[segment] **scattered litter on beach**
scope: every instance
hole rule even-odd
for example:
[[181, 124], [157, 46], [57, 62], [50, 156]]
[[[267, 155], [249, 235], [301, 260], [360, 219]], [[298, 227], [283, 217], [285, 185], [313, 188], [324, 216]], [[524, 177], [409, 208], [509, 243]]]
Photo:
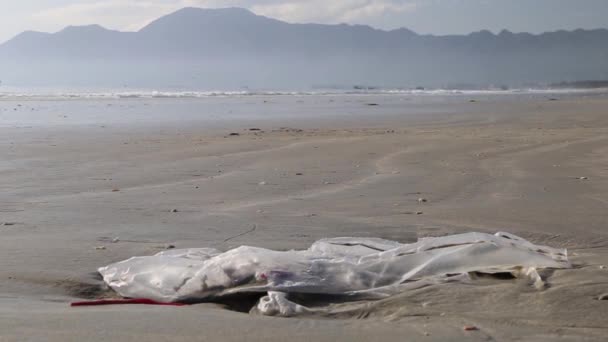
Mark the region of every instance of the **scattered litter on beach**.
[[259, 294], [261, 298], [251, 310], [265, 315], [294, 316], [321, 309], [312, 309], [291, 297], [295, 294], [333, 296], [355, 300], [376, 300], [407, 291], [431, 285], [475, 281], [473, 274], [508, 274], [513, 277], [528, 279], [538, 289], [543, 289], [544, 281], [537, 270], [570, 268], [566, 250], [536, 245], [514, 235], [506, 233], [489, 234], [481, 233], [468, 233], [441, 237], [423, 238], [413, 244], [403, 244], [393, 241], [374, 238], [336, 238], [319, 240], [306, 250], [277, 251], [260, 248], [244, 246], [224, 252], [212, 248], [180, 249], [167, 250], [153, 256], [135, 257], [98, 269], [107, 284], [123, 298], [143, 298], [162, 303], [188, 303], [218, 300], [240, 294]]

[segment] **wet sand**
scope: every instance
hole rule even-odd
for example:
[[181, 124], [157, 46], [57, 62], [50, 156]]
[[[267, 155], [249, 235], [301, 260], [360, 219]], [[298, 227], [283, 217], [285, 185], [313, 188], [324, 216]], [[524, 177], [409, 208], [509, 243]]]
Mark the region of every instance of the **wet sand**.
[[[1, 128], [0, 204], [0, 340], [253, 340], [278, 341], [289, 340], [461, 340], [518, 339], [527, 340], [602, 340], [608, 333], [608, 301], [597, 300], [608, 288], [608, 194], [608, 100], [575, 98], [557, 101], [536, 98], [526, 101], [502, 103], [454, 103], [449, 113], [299, 119], [234, 120], [218, 128], [195, 124], [130, 128], [123, 126]], [[567, 248], [575, 268], [546, 273], [548, 288], [540, 292], [521, 280], [480, 280], [470, 285], [434, 285], [377, 302], [339, 304], [332, 316], [285, 319], [252, 316], [209, 304], [180, 308], [129, 306], [70, 309], [69, 301], [99, 296], [96, 268], [131, 256], [152, 254], [171, 246], [228, 248], [249, 245], [278, 249], [304, 248], [319, 238], [341, 236], [372, 236], [407, 242], [422, 237], [469, 231], [509, 231], [535, 243]], [[479, 331], [463, 332], [463, 325], [475, 325]]]

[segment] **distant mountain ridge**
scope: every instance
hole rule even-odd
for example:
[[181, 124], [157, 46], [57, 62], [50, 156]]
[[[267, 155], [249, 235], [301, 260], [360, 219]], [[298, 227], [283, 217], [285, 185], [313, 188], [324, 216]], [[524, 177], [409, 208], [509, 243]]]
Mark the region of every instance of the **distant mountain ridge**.
[[418, 34], [405, 28], [389, 31], [380, 30], [361, 25], [292, 24], [254, 14], [248, 10], [237, 8], [215, 9], [185, 8], [154, 21], [137, 32], [121, 32], [106, 29], [98, 25], [70, 26], [54, 34], [26, 31], [0, 46], [0, 77], [6, 84], [43, 85], [99, 85], [110, 86], [230, 88], [247, 86], [264, 88], [283, 87], [304, 87], [323, 84], [370, 84], [389, 87], [442, 86], [453, 84], [507, 84], [571, 82], [592, 79], [608, 79], [608, 29], [547, 32], [542, 34], [479, 31], [468, 35], [435, 36]]

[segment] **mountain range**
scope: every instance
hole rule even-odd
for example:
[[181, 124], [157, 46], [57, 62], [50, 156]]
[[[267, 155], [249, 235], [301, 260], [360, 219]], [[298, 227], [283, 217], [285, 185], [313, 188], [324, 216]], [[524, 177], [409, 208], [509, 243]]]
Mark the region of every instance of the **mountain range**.
[[435, 36], [418, 34], [405, 28], [387, 31], [360, 25], [293, 24], [257, 15], [240, 8], [213, 9], [185, 8], [154, 21], [137, 32], [122, 32], [109, 30], [97, 25], [68, 27], [57, 33], [24, 32], [0, 46], [0, 79], [4, 84], [33, 86], [50, 85], [73, 86], [199, 88], [298, 88], [316, 86], [370, 85], [384, 87], [442, 87], [462, 85], [520, 85], [596, 79], [608, 79], [608, 29], [547, 32], [542, 34], [480, 31], [466, 35]]

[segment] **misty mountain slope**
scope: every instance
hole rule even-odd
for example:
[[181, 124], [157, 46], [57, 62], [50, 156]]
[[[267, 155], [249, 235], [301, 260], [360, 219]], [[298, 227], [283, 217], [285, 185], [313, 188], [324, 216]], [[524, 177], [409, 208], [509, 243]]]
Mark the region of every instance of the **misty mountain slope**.
[[407, 29], [384, 31], [360, 25], [291, 24], [257, 15], [240, 8], [214, 9], [185, 8], [156, 20], [137, 32], [121, 32], [109, 30], [97, 25], [67, 28], [54, 34], [25, 32], [0, 46], [0, 77], [5, 84], [26, 85], [63, 85], [165, 87], [234, 88], [245, 86], [261, 88], [291, 88], [315, 85], [350, 85], [359, 84], [391, 87], [442, 86], [453, 84], [502, 84], [517, 85], [529, 82], [550, 82], [608, 78], [608, 30], [593, 30], [559, 31], [536, 35], [504, 31], [496, 35], [486, 30], [462, 36], [437, 36], [419, 35]]

